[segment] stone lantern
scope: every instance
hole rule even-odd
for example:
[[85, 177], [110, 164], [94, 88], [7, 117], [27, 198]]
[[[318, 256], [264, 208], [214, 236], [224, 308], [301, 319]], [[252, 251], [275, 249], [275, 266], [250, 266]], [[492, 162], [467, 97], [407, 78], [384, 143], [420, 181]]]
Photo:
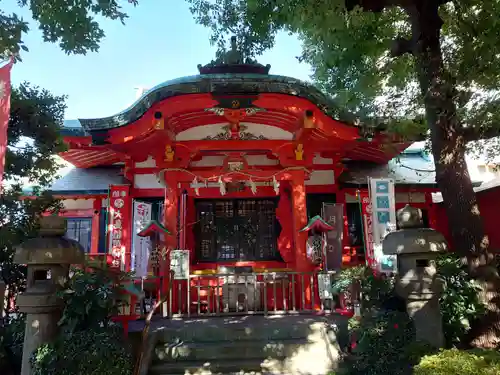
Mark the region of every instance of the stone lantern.
[[397, 216], [399, 230], [390, 233], [383, 239], [383, 252], [387, 255], [397, 255], [396, 293], [406, 301], [407, 311], [410, 317], [414, 320], [416, 331], [417, 339], [427, 342], [436, 347], [441, 347], [444, 341], [439, 303], [439, 299], [443, 291], [444, 282], [437, 277], [436, 260], [439, 253], [447, 251], [447, 244], [443, 235], [435, 230], [427, 228], [422, 228], [422, 211], [407, 205], [398, 211]]
[[40, 224], [41, 228], [38, 237], [28, 240], [17, 248], [14, 258], [14, 263], [27, 265], [27, 282], [26, 291], [18, 296], [17, 301], [20, 311], [26, 314], [26, 324], [24, 340], [21, 375], [31, 375], [31, 369], [29, 361], [31, 355], [41, 344], [49, 342], [57, 334], [58, 324], [62, 309], [62, 302], [57, 298], [56, 293], [64, 284], [69, 276], [69, 269], [71, 265], [82, 264], [84, 259], [83, 249], [77, 241], [69, 239], [63, 237], [66, 232], [66, 220], [62, 217], [54, 216], [42, 217]]

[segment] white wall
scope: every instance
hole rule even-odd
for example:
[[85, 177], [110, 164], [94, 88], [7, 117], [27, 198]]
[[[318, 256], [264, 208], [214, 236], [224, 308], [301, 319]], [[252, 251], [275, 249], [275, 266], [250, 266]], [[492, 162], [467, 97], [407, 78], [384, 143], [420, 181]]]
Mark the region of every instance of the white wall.
[[[241, 125], [247, 128], [243, 130], [258, 137], [261, 136], [269, 140], [292, 140], [293, 134], [280, 128], [268, 125], [241, 122]], [[178, 141], [199, 140], [204, 139], [210, 136], [213, 136], [224, 131], [223, 127], [229, 124], [226, 122], [222, 122], [218, 124], [213, 124], [194, 127], [181, 132], [176, 135], [176, 140]]]
[[85, 209], [93, 209], [93, 205], [94, 199], [66, 199], [61, 201], [64, 207], [64, 209], [68, 210]]
[[156, 175], [154, 174], [138, 174], [134, 176], [134, 186], [135, 188], [144, 189], [148, 189], [163, 188], [163, 187], [158, 180]]
[[500, 178], [500, 164], [495, 160], [491, 161], [487, 161], [486, 158], [481, 158], [477, 159], [469, 156], [466, 159], [470, 176], [472, 181], [481, 182], [488, 182]]

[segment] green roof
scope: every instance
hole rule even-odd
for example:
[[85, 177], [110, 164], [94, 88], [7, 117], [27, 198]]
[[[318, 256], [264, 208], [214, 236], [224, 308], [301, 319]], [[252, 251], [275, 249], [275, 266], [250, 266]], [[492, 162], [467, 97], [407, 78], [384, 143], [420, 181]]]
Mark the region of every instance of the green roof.
[[150, 235], [155, 232], [160, 233], [164, 233], [169, 235], [171, 234], [168, 229], [156, 220], [152, 220], [137, 234], [140, 236], [146, 236]]
[[310, 219], [306, 226], [299, 231], [302, 232], [312, 230], [317, 230], [321, 232], [326, 232], [334, 229], [334, 227], [329, 224], [322, 218], [318, 215], [316, 215]]
[[[294, 96], [306, 99], [315, 105], [328, 116], [334, 119], [355, 125], [356, 116], [347, 112], [338, 106], [335, 101], [312, 85], [294, 78], [276, 75], [240, 73], [233, 73], [229, 74], [206, 74], [183, 77], [161, 83], [148, 91], [127, 109], [115, 115], [103, 118], [83, 119], [78, 120], [84, 133], [93, 131], [110, 129], [125, 126], [138, 120], [155, 104], [172, 97], [183, 95], [205, 93], [218, 93], [222, 87], [230, 87], [232, 93], [274, 93]], [[68, 130], [75, 132], [78, 128], [78, 122], [69, 124]]]

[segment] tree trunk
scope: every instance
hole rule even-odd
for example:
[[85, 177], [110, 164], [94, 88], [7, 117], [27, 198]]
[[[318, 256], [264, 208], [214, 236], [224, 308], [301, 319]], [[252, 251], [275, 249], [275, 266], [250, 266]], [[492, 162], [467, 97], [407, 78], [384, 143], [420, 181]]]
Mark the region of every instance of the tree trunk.
[[433, 0], [424, 0], [406, 9], [410, 17], [413, 31], [413, 53], [416, 59], [420, 86], [424, 100], [427, 121], [431, 134], [431, 140], [436, 172], [436, 180], [444, 200], [455, 252], [462, 256], [467, 263], [470, 275], [478, 281], [484, 289], [480, 296], [489, 312], [477, 322], [473, 322], [470, 339], [472, 345], [480, 347], [490, 347], [498, 345], [500, 334], [500, 315], [498, 306], [500, 306], [500, 279], [494, 265], [494, 256], [490, 253], [488, 239], [485, 235], [474, 190], [469, 175], [465, 159], [466, 140], [461, 132], [454, 99], [454, 86], [444, 67], [440, 42], [440, 31], [442, 23], [438, 13], [438, 2]]

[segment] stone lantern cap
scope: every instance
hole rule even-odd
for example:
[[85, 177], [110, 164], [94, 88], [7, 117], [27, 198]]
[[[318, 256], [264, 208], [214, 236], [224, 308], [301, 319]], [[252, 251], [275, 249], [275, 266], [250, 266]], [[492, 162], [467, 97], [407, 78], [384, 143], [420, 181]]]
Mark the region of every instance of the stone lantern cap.
[[397, 218], [400, 229], [389, 233], [384, 239], [382, 244], [383, 248], [383, 253], [387, 255], [415, 254], [420, 253], [429, 253], [444, 252], [448, 250], [448, 246], [444, 237], [441, 233], [429, 228], [421, 228], [422, 224], [422, 214], [421, 210], [408, 205], [397, 211]]
[[35, 238], [29, 239], [17, 247], [14, 257], [14, 262], [18, 264], [34, 265], [49, 264], [64, 264], [68, 265], [75, 264], [82, 264], [84, 260], [84, 249], [77, 241], [63, 237], [65, 235], [67, 226], [65, 218], [57, 216], [46, 216], [41, 218], [39, 236]]

